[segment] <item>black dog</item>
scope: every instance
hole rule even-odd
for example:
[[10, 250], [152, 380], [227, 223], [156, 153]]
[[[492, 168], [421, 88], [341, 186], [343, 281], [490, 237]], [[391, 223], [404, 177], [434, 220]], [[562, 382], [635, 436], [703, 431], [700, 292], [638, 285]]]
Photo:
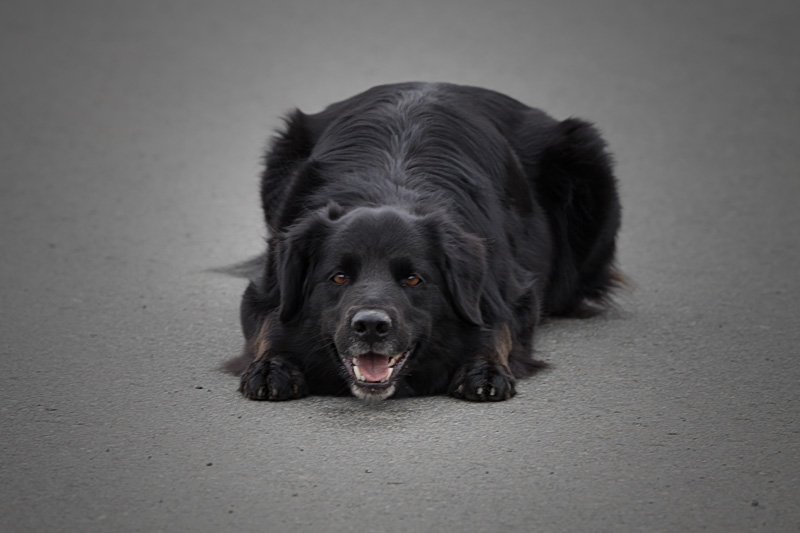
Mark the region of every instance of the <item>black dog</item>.
[[603, 140], [591, 125], [578, 119], [557, 120], [501, 94], [484, 89], [446, 84], [409, 83], [376, 87], [310, 116], [297, 110], [288, 117], [286, 129], [272, 141], [262, 179], [261, 196], [270, 238], [262, 274], [248, 286], [241, 304], [241, 321], [246, 342], [243, 355], [229, 364], [230, 370], [242, 372], [240, 391], [247, 399], [286, 400], [310, 394], [352, 394], [365, 399], [443, 393], [470, 400], [503, 400], [515, 395], [515, 379], [527, 377], [542, 365], [531, 356], [534, 328], [543, 315], [580, 315], [602, 303], [620, 279], [613, 266], [620, 211], [615, 181]]

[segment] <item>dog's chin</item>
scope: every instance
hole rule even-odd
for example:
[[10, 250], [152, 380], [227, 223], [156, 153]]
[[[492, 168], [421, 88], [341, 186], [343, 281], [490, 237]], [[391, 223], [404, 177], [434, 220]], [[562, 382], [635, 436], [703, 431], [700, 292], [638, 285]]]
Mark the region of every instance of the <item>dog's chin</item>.
[[367, 402], [378, 402], [387, 399], [393, 395], [396, 389], [394, 382], [388, 388], [378, 389], [378, 390], [361, 386], [355, 382], [350, 384], [350, 389], [354, 396]]

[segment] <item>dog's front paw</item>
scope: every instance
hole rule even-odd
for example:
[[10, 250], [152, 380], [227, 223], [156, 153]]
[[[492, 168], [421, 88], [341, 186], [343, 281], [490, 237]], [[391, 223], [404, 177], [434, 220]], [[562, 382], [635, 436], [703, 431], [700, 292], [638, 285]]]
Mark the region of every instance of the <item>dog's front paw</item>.
[[460, 369], [450, 386], [449, 393], [456, 398], [474, 401], [501, 401], [509, 399], [515, 395], [515, 380], [510, 371], [505, 365], [501, 365], [489, 360], [480, 359], [465, 365]]
[[303, 397], [307, 395], [307, 386], [303, 373], [292, 363], [279, 356], [255, 361], [249, 365], [241, 377], [239, 392], [247, 398], [253, 400], [289, 400]]

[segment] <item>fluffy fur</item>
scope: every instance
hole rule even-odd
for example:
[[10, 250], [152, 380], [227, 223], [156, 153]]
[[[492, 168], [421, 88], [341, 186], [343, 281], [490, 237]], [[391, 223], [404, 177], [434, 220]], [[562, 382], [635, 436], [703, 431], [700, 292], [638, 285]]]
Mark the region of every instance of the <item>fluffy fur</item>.
[[245, 341], [244, 353], [227, 366], [241, 375], [240, 392], [252, 400], [285, 400], [312, 394], [352, 394], [365, 399], [445, 393], [468, 400], [502, 400], [514, 396], [516, 379], [530, 376], [543, 365], [532, 358], [533, 330], [544, 315], [585, 315], [603, 304], [618, 278], [613, 265], [620, 210], [611, 161], [597, 129], [578, 118], [559, 121], [504, 95], [484, 89], [447, 84], [408, 83], [376, 87], [310, 116], [295, 110], [269, 148], [260, 192], [270, 238], [261, 274], [248, 285], [242, 299], [241, 318]]

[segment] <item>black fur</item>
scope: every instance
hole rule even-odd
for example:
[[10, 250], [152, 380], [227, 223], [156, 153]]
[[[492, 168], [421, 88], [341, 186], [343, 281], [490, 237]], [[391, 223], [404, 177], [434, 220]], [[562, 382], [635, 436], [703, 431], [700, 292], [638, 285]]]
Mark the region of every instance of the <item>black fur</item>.
[[613, 265], [620, 210], [612, 164], [604, 142], [592, 125], [577, 119], [557, 120], [499, 93], [479, 88], [442, 84], [407, 83], [376, 87], [310, 116], [296, 110], [287, 117], [285, 129], [272, 141], [262, 179], [261, 196], [270, 238], [262, 274], [249, 285], [242, 299], [241, 318], [246, 341], [244, 354], [228, 367], [243, 373], [240, 390], [247, 398], [281, 400], [312, 394], [352, 393], [368, 399], [446, 392], [469, 400], [501, 400], [513, 396], [515, 379], [529, 376], [542, 365], [532, 358], [533, 331], [543, 315], [584, 315], [603, 303], [619, 278]]

